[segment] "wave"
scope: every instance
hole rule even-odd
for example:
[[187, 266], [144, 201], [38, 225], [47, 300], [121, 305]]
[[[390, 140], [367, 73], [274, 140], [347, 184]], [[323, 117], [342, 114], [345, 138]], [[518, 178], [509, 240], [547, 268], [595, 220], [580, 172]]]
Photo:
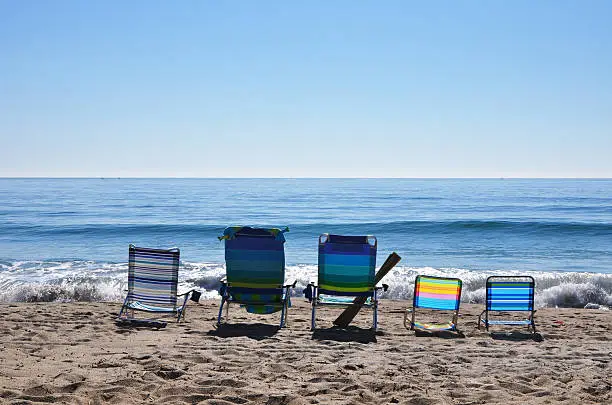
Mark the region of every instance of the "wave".
[[[121, 301], [127, 284], [127, 263], [106, 263], [78, 260], [74, 261], [0, 261], [0, 302], [104, 301]], [[501, 270], [476, 271], [465, 269], [421, 267], [400, 267], [392, 270], [383, 281], [391, 287], [381, 298], [412, 300], [414, 279], [419, 274], [447, 277], [457, 277], [463, 280], [462, 302], [483, 304], [485, 299], [485, 280], [489, 275], [532, 275], [536, 281], [536, 307], [571, 307], [580, 308], [589, 303], [612, 306], [612, 274], [556, 272], [524, 272]], [[195, 287], [203, 292], [205, 298], [218, 298], [219, 279], [225, 274], [225, 266], [220, 263], [181, 262], [179, 284], [179, 293]], [[293, 295], [299, 296], [310, 280], [316, 280], [317, 266], [309, 264], [287, 266], [287, 278], [297, 279], [297, 286]]]
[[[612, 223], [602, 222], [521, 221], [505, 220], [458, 220], [442, 221], [408, 221], [345, 223], [275, 224], [281, 228], [288, 225], [293, 233], [312, 233], [317, 235], [322, 232], [336, 232], [362, 234], [405, 233], [434, 233], [497, 232], [527, 234], [556, 234], [588, 236], [599, 235], [612, 235]], [[179, 224], [97, 224], [53, 225], [29, 225], [4, 223], [0, 227], [0, 231], [9, 234], [31, 235], [37, 237], [71, 235], [103, 236], [120, 234], [125, 235], [175, 235], [180, 234], [186, 236], [220, 235], [225, 227], [229, 225]], [[254, 225], [267, 225], [265, 224], [250, 224]]]
[[524, 233], [528, 232], [551, 233], [573, 233], [578, 234], [593, 233], [602, 234], [600, 233], [612, 234], [612, 223], [584, 222], [564, 222], [492, 220], [454, 220], [452, 221], [400, 221], [381, 223], [343, 224], [320, 224], [295, 227], [300, 228], [319, 228], [323, 227], [338, 228], [348, 227], [366, 231], [368, 229], [370, 233], [378, 231], [387, 233], [400, 232], [430, 232], [434, 233], [445, 232], [478, 231], [500, 231]]

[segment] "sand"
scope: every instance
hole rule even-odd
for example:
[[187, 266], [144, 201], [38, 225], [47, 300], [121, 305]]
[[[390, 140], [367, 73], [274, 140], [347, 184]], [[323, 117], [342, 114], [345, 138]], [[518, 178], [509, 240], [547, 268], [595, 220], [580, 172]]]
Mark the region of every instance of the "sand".
[[[538, 335], [501, 328], [489, 333], [476, 329], [476, 319], [482, 308], [478, 305], [463, 305], [459, 324], [462, 334], [429, 335], [406, 330], [402, 325], [404, 309], [409, 303], [400, 301], [382, 301], [380, 313], [380, 330], [376, 333], [355, 327], [344, 331], [331, 328], [331, 321], [340, 311], [332, 308], [319, 310], [318, 332], [311, 332], [309, 305], [303, 299], [295, 299], [289, 315], [289, 327], [280, 331], [275, 327], [278, 315], [252, 315], [234, 306], [230, 312], [232, 325], [214, 329], [218, 301], [190, 303], [185, 322], [160, 329], [118, 327], [113, 321], [121, 305], [114, 303], [80, 303], [0, 304], [0, 403], [23, 403], [50, 402], [84, 404], [118, 403], [287, 404], [518, 404], [612, 404], [612, 311], [577, 309], [542, 309], [537, 312]], [[359, 315], [358, 325], [367, 327], [372, 318], [369, 311]]]

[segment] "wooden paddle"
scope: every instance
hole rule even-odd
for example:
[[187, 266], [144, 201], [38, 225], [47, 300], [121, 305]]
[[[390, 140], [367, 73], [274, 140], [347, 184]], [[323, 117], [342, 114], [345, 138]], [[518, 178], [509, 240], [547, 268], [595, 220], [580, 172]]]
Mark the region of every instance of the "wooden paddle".
[[[366, 301], [368, 297], [356, 297], [353, 302], [353, 304], [345, 309], [337, 318], [333, 323], [338, 326], [345, 327], [352, 321]], [[392, 252], [375, 275], [375, 285], [379, 283], [383, 278], [402, 258], [397, 253]]]

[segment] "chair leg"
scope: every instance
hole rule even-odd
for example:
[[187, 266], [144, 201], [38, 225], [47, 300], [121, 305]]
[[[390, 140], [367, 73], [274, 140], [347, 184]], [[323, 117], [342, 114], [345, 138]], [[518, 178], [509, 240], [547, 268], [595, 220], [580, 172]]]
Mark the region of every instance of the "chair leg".
[[178, 314], [177, 323], [180, 322], [181, 318], [184, 320], [185, 320], [185, 313], [186, 305], [187, 305], [190, 294], [189, 292], [185, 297], [184, 300], [183, 304]]
[[287, 305], [287, 301], [285, 299], [285, 303], [284, 301], [283, 306], [281, 312], [281, 318], [280, 322], [279, 329], [281, 329], [284, 327], [286, 320]]
[[222, 297], [219, 310], [217, 322], [217, 326], [218, 326], [222, 323], [221, 322], [223, 307], [224, 305], [226, 300], [225, 297]]
[[374, 304], [373, 309], [373, 330], [376, 331], [377, 331], [377, 304]]
[[312, 305], [311, 324], [311, 330], [315, 330], [316, 326], [316, 299], [314, 299]]
[[411, 321], [411, 330], [414, 330], [415, 320], [416, 308], [413, 308], [412, 312]]
[[372, 308], [373, 310], [373, 330], [375, 331], [377, 330], [378, 312], [378, 304], [377, 291], [378, 290], [374, 289], [373, 300], [372, 304], [373, 304]]
[[124, 311], [126, 311], [129, 294], [128, 294], [125, 299], [120, 311], [118, 318], [121, 318]]
[[[478, 317], [477, 326], [478, 330], [481, 330], [482, 322], [482, 317], [486, 312], [486, 310], [482, 312], [481, 313]], [[485, 319], [485, 324], [488, 332], [488, 314], [487, 312]]]

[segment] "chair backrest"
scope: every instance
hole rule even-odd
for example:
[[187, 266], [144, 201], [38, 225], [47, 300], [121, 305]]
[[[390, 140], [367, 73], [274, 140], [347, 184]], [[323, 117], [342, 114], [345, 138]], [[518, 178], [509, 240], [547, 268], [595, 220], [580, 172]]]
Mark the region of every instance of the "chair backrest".
[[532, 276], [489, 276], [486, 282], [486, 306], [488, 311], [533, 311], [534, 307], [534, 298], [535, 282]]
[[446, 278], [418, 275], [415, 280], [415, 285], [413, 303], [414, 308], [426, 308], [438, 310], [449, 310], [458, 311], [460, 303], [462, 284], [462, 280], [455, 278]]
[[180, 252], [178, 248], [166, 250], [136, 247], [130, 244], [129, 249], [128, 278], [128, 301], [136, 301], [148, 305], [176, 310], [179, 260]]
[[237, 299], [267, 302], [281, 300], [282, 290], [285, 278], [285, 266], [284, 245], [285, 239], [282, 231], [274, 228], [270, 229], [245, 227], [229, 227], [224, 230], [226, 270], [227, 283], [231, 294]]
[[377, 243], [376, 238], [372, 236], [348, 236], [323, 234], [319, 237], [318, 278], [319, 293], [324, 294], [346, 296], [373, 296], [374, 289]]

